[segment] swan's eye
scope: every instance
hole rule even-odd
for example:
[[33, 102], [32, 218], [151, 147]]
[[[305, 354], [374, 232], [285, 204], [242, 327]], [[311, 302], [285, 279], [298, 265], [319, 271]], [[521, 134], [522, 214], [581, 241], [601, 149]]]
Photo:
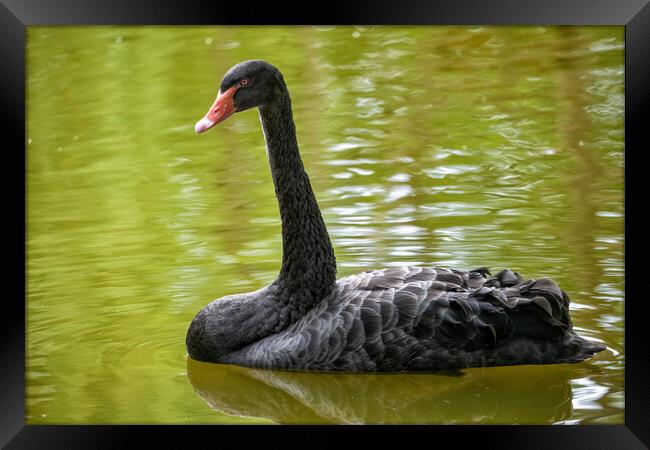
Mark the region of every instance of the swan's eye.
[[246, 78], [244, 79], [243, 79], [239, 82], [240, 86], [245, 87], [249, 85], [250, 83], [250, 79]]

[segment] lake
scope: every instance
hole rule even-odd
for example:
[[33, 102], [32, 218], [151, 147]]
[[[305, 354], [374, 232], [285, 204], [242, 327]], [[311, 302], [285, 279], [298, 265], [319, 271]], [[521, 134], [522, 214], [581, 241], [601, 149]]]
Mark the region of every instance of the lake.
[[[27, 50], [26, 414], [28, 424], [271, 423], [540, 423], [624, 423], [624, 27], [399, 27], [162, 27], [29, 27]], [[486, 265], [495, 273], [506, 267], [530, 278], [551, 277], [570, 295], [572, 320], [579, 335], [604, 342], [609, 349], [580, 364], [466, 369], [460, 374], [340, 374], [283, 372], [201, 363], [187, 359], [185, 333], [194, 314], [215, 298], [259, 289], [274, 280], [281, 263], [280, 220], [257, 111], [245, 111], [198, 137], [193, 128], [215, 99], [221, 77], [232, 65], [247, 59], [265, 59], [281, 69], [291, 93], [300, 149], [336, 252], [339, 278], [367, 270], [409, 264], [470, 269]]]

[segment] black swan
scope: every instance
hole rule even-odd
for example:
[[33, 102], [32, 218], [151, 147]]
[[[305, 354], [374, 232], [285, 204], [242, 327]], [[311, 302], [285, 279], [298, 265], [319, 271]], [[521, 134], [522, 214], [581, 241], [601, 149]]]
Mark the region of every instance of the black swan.
[[409, 266], [370, 271], [336, 280], [336, 263], [334, 253], [323, 219], [299, 154], [289, 92], [281, 72], [268, 62], [253, 60], [234, 65], [224, 76], [216, 100], [204, 118], [196, 124], [195, 131], [200, 134], [235, 113], [258, 107], [282, 222], [283, 253], [281, 270], [275, 281], [256, 292], [227, 296], [210, 303], [194, 317], [187, 333], [186, 344], [189, 356], [195, 360], [274, 369], [359, 372], [430, 371], [482, 366], [569, 363], [579, 362], [606, 348], [603, 344], [586, 340], [575, 334], [569, 314], [569, 297], [551, 279], [525, 280], [517, 273], [506, 269], [493, 276], [486, 268], [465, 271], [432, 267]]

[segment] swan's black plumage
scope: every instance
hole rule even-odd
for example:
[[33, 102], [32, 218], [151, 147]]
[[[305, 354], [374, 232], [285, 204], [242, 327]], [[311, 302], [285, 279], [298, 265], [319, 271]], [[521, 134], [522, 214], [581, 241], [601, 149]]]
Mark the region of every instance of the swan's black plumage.
[[[212, 302], [197, 314], [188, 330], [186, 342], [189, 355], [196, 360], [269, 368], [329, 371], [401, 371], [434, 370], [481, 366], [566, 363], [579, 362], [604, 349], [604, 345], [583, 339], [574, 333], [570, 317], [568, 296], [551, 279], [527, 280], [505, 268], [494, 277], [484, 268], [467, 271], [412, 266], [370, 271], [336, 280], [336, 263], [333, 249], [313, 191], [299, 155], [289, 93], [281, 73], [274, 66], [262, 61], [248, 61], [235, 66], [224, 76], [215, 105], [230, 102], [235, 112], [258, 106], [282, 222], [283, 255], [281, 272], [272, 284], [254, 293], [230, 296]], [[197, 131], [201, 132], [224, 119], [206, 115]]]

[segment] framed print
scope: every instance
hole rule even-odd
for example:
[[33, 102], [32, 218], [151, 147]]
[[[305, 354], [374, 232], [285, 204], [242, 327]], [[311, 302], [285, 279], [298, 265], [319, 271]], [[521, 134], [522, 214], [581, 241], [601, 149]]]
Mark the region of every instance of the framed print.
[[23, 184], [25, 196], [11, 195], [7, 223], [21, 238], [8, 240], [24, 258], [24, 277], [7, 277], [21, 294], [8, 296], [3, 345], [2, 444], [10, 448], [116, 448], [141, 437], [199, 436], [243, 432], [319, 434], [325, 425], [355, 424], [381, 439], [407, 434], [425, 438], [469, 439], [501, 448], [643, 448], [648, 445], [648, 355], [640, 277], [643, 189], [641, 174], [648, 103], [650, 5], [644, 0], [617, 3], [512, 1], [379, 4], [369, 9], [359, 2], [281, 18], [271, 4], [243, 13], [241, 5], [203, 2], [115, 4], [3, 0], [0, 10], [3, 124], [9, 137], [11, 187]]

